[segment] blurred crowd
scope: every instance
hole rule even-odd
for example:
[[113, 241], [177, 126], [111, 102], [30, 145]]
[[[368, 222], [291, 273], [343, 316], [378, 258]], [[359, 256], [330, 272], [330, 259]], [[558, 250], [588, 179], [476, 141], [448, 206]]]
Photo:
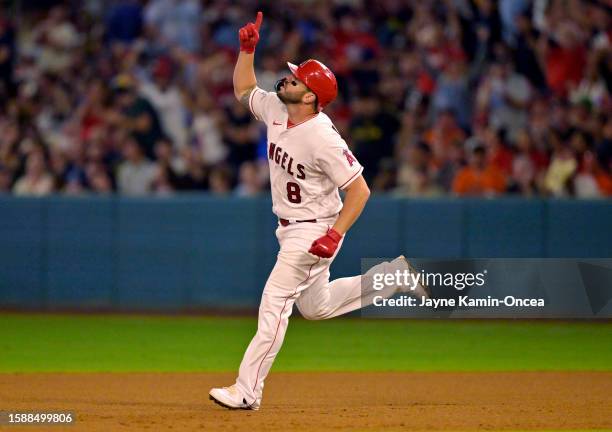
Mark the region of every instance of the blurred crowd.
[[0, 11], [0, 192], [24, 195], [107, 193], [164, 195], [193, 190], [249, 197], [268, 192], [265, 127], [233, 98], [232, 73], [238, 51], [237, 30], [262, 10], [265, 18], [255, 59], [259, 86], [270, 91], [275, 81], [287, 74], [286, 61], [298, 63], [308, 58], [320, 59], [334, 71], [339, 81], [340, 96], [326, 111], [365, 168], [364, 174], [373, 192], [412, 196], [491, 196], [505, 194], [591, 198], [612, 196], [612, 5], [604, 0], [344, 0], [240, 1], [218, 0], [150, 0], [22, 1]]

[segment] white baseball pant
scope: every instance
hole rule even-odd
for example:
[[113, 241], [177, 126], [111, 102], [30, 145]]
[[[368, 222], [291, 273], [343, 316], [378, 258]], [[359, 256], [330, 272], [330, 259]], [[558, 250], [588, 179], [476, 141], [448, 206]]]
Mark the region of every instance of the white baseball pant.
[[319, 258], [307, 252], [314, 240], [324, 235], [335, 221], [336, 217], [327, 219], [319, 220], [315, 223], [303, 222], [283, 226], [279, 225], [276, 232], [280, 247], [276, 263], [268, 279], [263, 291], [259, 310], [257, 331], [246, 351], [240, 366], [236, 384], [248, 405], [261, 400], [265, 379], [282, 345], [294, 303], [305, 318], [315, 320], [332, 318], [359, 309], [372, 303], [375, 296], [390, 297], [397, 292], [398, 287], [388, 286], [376, 292], [372, 287], [371, 274], [393, 272], [407, 269], [407, 264], [400, 258], [374, 266], [363, 276], [347, 277], [329, 281], [331, 264], [341, 247], [341, 243], [333, 257], [329, 259]]

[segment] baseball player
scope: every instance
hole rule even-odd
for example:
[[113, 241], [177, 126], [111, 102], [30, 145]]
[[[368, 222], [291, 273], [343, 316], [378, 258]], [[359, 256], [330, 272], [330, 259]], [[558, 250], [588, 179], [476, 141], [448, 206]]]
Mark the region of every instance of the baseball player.
[[[335, 75], [323, 63], [309, 59], [298, 66], [288, 63], [290, 74], [276, 83], [274, 92], [268, 92], [258, 87], [253, 65], [255, 49], [263, 16], [259, 11], [256, 20], [239, 29], [240, 51], [233, 77], [235, 97], [249, 108], [256, 119], [267, 125], [267, 149], [274, 212], [279, 220], [276, 234], [280, 247], [276, 263], [264, 287], [259, 310], [257, 331], [243, 357], [236, 383], [230, 387], [214, 388], [209, 393], [210, 399], [227, 408], [257, 410], [260, 406], [265, 379], [282, 344], [294, 303], [305, 318], [315, 320], [331, 318], [353, 311], [372, 303], [374, 296], [390, 297], [400, 290], [419, 296], [429, 296], [424, 285], [386, 287], [379, 291], [371, 289], [370, 274], [413, 270], [403, 256], [375, 266], [364, 275], [329, 281], [330, 267], [342, 244], [344, 236], [362, 211], [371, 193], [362, 175], [363, 168], [353, 155], [327, 115], [321, 111], [338, 95]], [[343, 205], [338, 189], [346, 191]]]

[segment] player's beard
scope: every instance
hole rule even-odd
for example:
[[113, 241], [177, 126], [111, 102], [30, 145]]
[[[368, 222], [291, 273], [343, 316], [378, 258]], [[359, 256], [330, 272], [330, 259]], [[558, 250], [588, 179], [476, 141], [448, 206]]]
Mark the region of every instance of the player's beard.
[[281, 90], [277, 91], [277, 95], [282, 102], [287, 105], [288, 104], [301, 104], [302, 102], [302, 98], [304, 94], [292, 94], [285, 92], [286, 93], [281, 93], [282, 88]]

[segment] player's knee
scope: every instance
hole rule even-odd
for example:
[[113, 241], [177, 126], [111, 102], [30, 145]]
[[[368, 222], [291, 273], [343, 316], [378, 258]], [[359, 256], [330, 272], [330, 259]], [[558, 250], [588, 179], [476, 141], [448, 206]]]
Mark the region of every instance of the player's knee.
[[298, 307], [301, 314], [305, 319], [310, 320], [322, 320], [327, 318], [328, 314], [327, 309], [322, 307], [308, 308], [303, 308]]
[[302, 316], [307, 320], [320, 320], [324, 319], [320, 314], [314, 313], [310, 311], [306, 312], [301, 312]]
[[317, 320], [319, 319], [316, 314], [315, 314], [310, 311], [308, 311], [300, 310], [300, 312], [303, 318], [304, 318], [307, 320]]

